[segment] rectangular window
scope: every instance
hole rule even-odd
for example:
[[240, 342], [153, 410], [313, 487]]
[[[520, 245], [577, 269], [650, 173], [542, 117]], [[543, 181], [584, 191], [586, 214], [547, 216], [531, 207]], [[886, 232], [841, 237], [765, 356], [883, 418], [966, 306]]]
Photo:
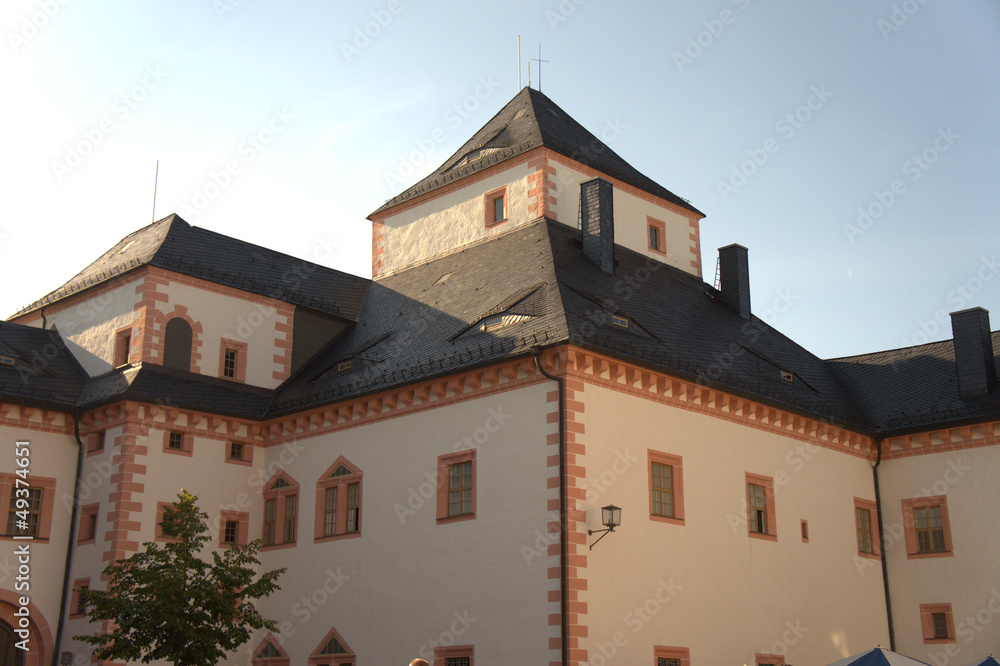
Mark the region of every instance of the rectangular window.
[[666, 255], [666, 243], [665, 222], [647, 216], [648, 242], [648, 248], [653, 252], [662, 255]]
[[765, 489], [762, 485], [752, 484], [747, 484], [749, 520], [750, 531], [759, 534], [767, 534], [767, 513], [766, 508]]
[[6, 534], [10, 536], [39, 536], [39, 527], [41, 522], [43, 501], [43, 489], [31, 487], [27, 488], [17, 488], [16, 484], [12, 486]]
[[657, 666], [681, 666], [681, 660], [672, 658], [658, 658], [657, 662]]
[[946, 495], [901, 500], [904, 530], [908, 559], [914, 559], [953, 556], [953, 549]]
[[435, 666], [474, 666], [474, 645], [460, 645], [462, 646], [438, 647], [434, 647], [434, 657], [433, 662]]
[[934, 604], [921, 604], [919, 608], [920, 614], [921, 632], [924, 644], [956, 643], [956, 636], [951, 603], [936, 603]]
[[240, 442], [230, 442], [230, 458], [237, 460], [244, 460], [244, 444]]
[[933, 553], [945, 551], [945, 545], [941, 506], [913, 508], [914, 524], [917, 540], [917, 547], [918, 553]]
[[115, 337], [114, 358], [114, 366], [119, 367], [129, 363], [131, 347], [131, 338], [132, 328], [119, 330]]
[[809, 539], [808, 520], [801, 520], [801, 534], [802, 542], [808, 543]]
[[360, 527], [359, 523], [360, 511], [360, 483], [353, 483], [348, 485], [347, 518], [347, 526], [346, 531], [350, 533], [359, 531]]
[[777, 539], [776, 528], [774, 484], [773, 478], [750, 473], [746, 473], [746, 496], [749, 537], [773, 541]]
[[[81, 615], [86, 614], [86, 603], [82, 597], [83, 596], [79, 594], [76, 607], [76, 614]], [[78, 588], [80, 592], [89, 590], [89, 585], [84, 585]]]
[[651, 485], [653, 501], [653, 515], [674, 518], [673, 492], [673, 468], [669, 465], [656, 462], [651, 462]]
[[449, 466], [449, 517], [465, 515], [472, 513], [472, 462], [462, 462]]
[[86, 609], [87, 605], [83, 599], [82, 591], [89, 590], [90, 578], [82, 578], [73, 581], [69, 612], [70, 618], [83, 618], [86, 614]]
[[654, 652], [655, 666], [690, 666], [690, 652], [689, 648], [666, 646], [654, 646]]
[[324, 536], [331, 536], [335, 534], [337, 502], [337, 487], [325, 488], [324, 521]]
[[105, 446], [105, 437], [106, 431], [102, 430], [101, 431], [91, 434], [90, 439], [90, 446], [88, 450], [89, 453], [102, 451]]
[[613, 326], [623, 329], [627, 330], [629, 327], [629, 320], [625, 317], [617, 315], [611, 315], [611, 322]]
[[227, 348], [224, 352], [223, 369], [223, 377], [228, 378], [236, 378], [237, 360], [238, 353], [237, 350]]
[[506, 186], [499, 189], [488, 192], [485, 196], [485, 226], [488, 228], [501, 224], [507, 220]]
[[236, 544], [238, 536], [238, 522], [235, 520], [226, 520], [225, 523], [222, 544]]
[[180, 451], [184, 450], [184, 438], [183, 433], [174, 431], [168, 433], [168, 449]]
[[285, 497], [284, 543], [294, 542], [296, 537], [296, 527], [297, 495], [289, 495]]
[[265, 512], [263, 539], [263, 545], [271, 545], [275, 543], [276, 510], [277, 506], [277, 499], [269, 499], [265, 501]]
[[859, 552], [864, 553], [874, 553], [871, 529], [871, 522], [870, 511], [862, 508], [856, 508], [856, 519], [858, 547]]
[[95, 503], [81, 507], [80, 512], [78, 535], [78, 544], [87, 543], [92, 543], [96, 540], [99, 503]]
[[475, 449], [467, 449], [438, 457], [437, 519], [439, 523], [474, 519], [476, 515], [476, 479], [477, 469]]

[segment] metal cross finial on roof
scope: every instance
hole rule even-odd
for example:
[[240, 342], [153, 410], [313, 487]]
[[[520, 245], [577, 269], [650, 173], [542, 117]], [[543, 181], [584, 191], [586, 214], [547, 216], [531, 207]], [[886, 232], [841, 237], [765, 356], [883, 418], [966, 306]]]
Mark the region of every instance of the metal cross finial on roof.
[[[541, 93], [541, 63], [550, 61], [541, 59], [541, 46], [539, 42], [539, 57], [535, 59], [530, 59], [538, 62], [538, 89]], [[529, 70], [529, 81], [530, 79], [530, 68]]]

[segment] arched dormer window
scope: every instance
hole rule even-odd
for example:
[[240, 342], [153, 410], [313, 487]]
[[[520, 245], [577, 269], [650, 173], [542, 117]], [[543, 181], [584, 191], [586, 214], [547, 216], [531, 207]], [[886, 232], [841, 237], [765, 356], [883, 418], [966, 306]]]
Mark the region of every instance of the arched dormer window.
[[331, 629], [308, 658], [308, 663], [312, 666], [352, 666], [355, 662], [355, 654], [335, 629]]
[[315, 536], [316, 541], [338, 538], [354, 537], [360, 535], [361, 523], [362, 471], [345, 458], [341, 456], [319, 477], [316, 487]]
[[164, 335], [164, 347], [163, 366], [190, 372], [191, 364], [193, 333], [191, 325], [184, 319], [179, 317], [174, 317], [166, 323]]
[[271, 633], [268, 633], [258, 646], [253, 652], [252, 666], [289, 666], [290, 662], [289, 656], [282, 648], [280, 644]]

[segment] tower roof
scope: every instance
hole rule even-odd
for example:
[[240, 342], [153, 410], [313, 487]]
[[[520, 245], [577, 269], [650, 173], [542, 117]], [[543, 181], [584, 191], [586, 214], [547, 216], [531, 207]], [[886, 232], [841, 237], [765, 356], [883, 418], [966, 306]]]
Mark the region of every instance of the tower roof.
[[676, 195], [636, 170], [602, 141], [576, 121], [540, 91], [526, 86], [486, 124], [430, 175], [384, 204], [368, 217], [374, 216], [405, 202], [539, 147], [545, 147], [644, 191], [698, 214], [704, 215], [686, 200]]
[[20, 316], [93, 286], [105, 283], [142, 266], [153, 266], [290, 303], [355, 321], [369, 280], [344, 273], [205, 229], [191, 226], [178, 215], [173, 214], [130, 234], [60, 287], [18, 312]]

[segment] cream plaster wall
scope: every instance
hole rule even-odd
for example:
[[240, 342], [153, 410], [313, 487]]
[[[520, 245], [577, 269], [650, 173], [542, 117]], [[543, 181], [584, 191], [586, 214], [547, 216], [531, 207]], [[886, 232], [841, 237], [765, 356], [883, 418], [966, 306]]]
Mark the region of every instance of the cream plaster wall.
[[[65, 563], [78, 449], [73, 436], [0, 426], [0, 472], [14, 474], [18, 468], [15, 458], [15, 443], [20, 440], [29, 442], [29, 472], [31, 476], [55, 478], [56, 482], [52, 517], [48, 540], [16, 540], [3, 537], [0, 552], [0, 588], [11, 591], [18, 596], [28, 596], [44, 618], [32, 618], [38, 623], [43, 619], [48, 624], [54, 641], [61, 600], [63, 574]], [[27, 565], [30, 569], [25, 579], [19, 580], [21, 563], [14, 550], [27, 543], [29, 550]], [[7, 514], [3, 514], [3, 529], [6, 533]], [[18, 590], [16, 586], [26, 584], [30, 588]], [[68, 503], [62, 497], [68, 497]]]
[[[69, 307], [46, 315], [47, 328], [57, 327], [67, 346], [90, 376], [95, 376], [113, 369], [115, 334], [120, 330], [130, 325], [141, 324], [136, 308], [138, 297], [135, 292], [136, 281], [132, 280], [111, 290], [105, 291]], [[140, 333], [133, 330], [133, 340]]]
[[[691, 229], [688, 218], [670, 210], [639, 198], [616, 187], [613, 194], [614, 205], [615, 243], [676, 267], [689, 273], [698, 275], [691, 264], [691, 260], [700, 261], [700, 257], [691, 252], [692, 241], [689, 236]], [[557, 172], [552, 180], [556, 186], [554, 193], [557, 199], [556, 214], [559, 221], [572, 227], [579, 227], [580, 195], [580, 183], [591, 181], [593, 177], [559, 163], [553, 163]], [[650, 251], [648, 247], [647, 215], [665, 223], [667, 256]]]
[[[880, 569], [861, 570], [855, 565], [856, 543], [853, 497], [874, 499], [871, 464], [865, 460], [746, 426], [588, 385], [583, 393], [586, 457], [588, 527], [600, 529], [600, 506], [612, 503], [622, 508], [622, 525], [590, 551], [586, 568], [590, 664], [615, 663], [648, 663], [654, 645], [690, 647], [693, 664], [753, 664], [754, 653], [785, 653], [790, 664], [825, 664], [888, 640]], [[685, 525], [655, 522], [649, 519], [647, 448], [683, 457]], [[747, 472], [775, 478], [777, 542], [748, 537], [745, 493]], [[803, 544], [799, 527], [802, 519], [808, 520], [810, 541]]]
[[[547, 487], [546, 434], [556, 428], [546, 423], [545, 391], [552, 385], [542, 384], [304, 440], [267, 451], [268, 465], [284, 456], [283, 468], [301, 485], [298, 545], [261, 554], [264, 568], [289, 567], [281, 582], [282, 590], [266, 602], [262, 612], [281, 621], [281, 638], [294, 663], [303, 663], [332, 626], [358, 654], [358, 664], [404, 664], [435, 641], [474, 644], [477, 663], [547, 663], [549, 638], [556, 628], [549, 627], [547, 594], [558, 582], [548, 580], [546, 558], [527, 560], [521, 547], [532, 546], [545, 531]], [[313, 543], [315, 486], [320, 475], [341, 455], [363, 471], [361, 537]], [[467, 446], [466, 436], [477, 450], [477, 518], [441, 525], [436, 523], [436, 468], [438, 456]], [[250, 535], [259, 538], [259, 509]]]
[[[879, 468], [893, 613], [898, 651], [939, 666], [971, 663], [1000, 652], [1000, 533], [993, 511], [1000, 505], [1000, 446], [978, 448], [888, 460]], [[908, 559], [903, 534], [901, 499], [946, 495], [954, 556], [923, 559]], [[919, 605], [933, 603], [952, 603], [956, 636], [955, 644], [924, 644], [920, 628]]]
[[223, 338], [247, 343], [246, 384], [268, 388], [275, 388], [280, 382], [273, 378], [273, 372], [280, 369], [273, 359], [274, 355], [280, 351], [275, 348], [276, 327], [277, 323], [286, 323], [273, 307], [177, 283], [172, 283], [163, 289], [168, 294], [168, 301], [160, 305], [161, 311], [168, 315], [178, 304], [187, 307], [187, 317], [202, 324], [203, 330], [200, 337], [202, 341], [200, 368], [203, 375], [219, 378], [221, 342]]
[[[528, 177], [532, 171], [524, 163], [496, 173], [489, 177], [391, 216], [385, 220], [385, 273], [394, 272], [448, 253], [458, 248], [509, 230], [530, 221], [528, 209]], [[505, 185], [507, 186], [507, 222], [490, 229], [485, 229], [485, 194]]]

